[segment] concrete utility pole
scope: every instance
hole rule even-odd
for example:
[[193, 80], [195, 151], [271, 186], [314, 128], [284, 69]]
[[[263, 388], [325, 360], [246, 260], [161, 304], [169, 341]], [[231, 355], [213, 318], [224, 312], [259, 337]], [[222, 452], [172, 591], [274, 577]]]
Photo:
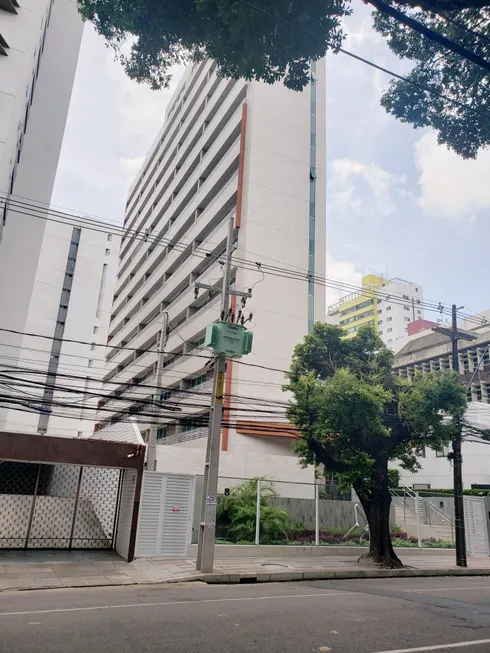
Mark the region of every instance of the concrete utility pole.
[[162, 325], [158, 345], [158, 353], [156, 383], [156, 392], [154, 396], [154, 422], [150, 428], [148, 441], [147, 470], [152, 471], [156, 471], [157, 460], [156, 459], [156, 445], [161, 413], [161, 400], [164, 352], [168, 334], [168, 313], [163, 310], [162, 317]]
[[[464, 515], [463, 487], [462, 472], [462, 455], [461, 451], [462, 439], [462, 428], [459, 419], [457, 433], [452, 443], [453, 453], [453, 473], [455, 520], [456, 560], [458, 566], [463, 567], [467, 567], [466, 545]], [[452, 304], [452, 324], [450, 329], [443, 327], [434, 327], [434, 331], [441, 333], [450, 337], [452, 346], [452, 365], [453, 371], [459, 372], [458, 340], [466, 340], [470, 341], [476, 339], [475, 335], [462, 331], [458, 331], [457, 324], [457, 311], [463, 308]]]
[[[216, 360], [214, 368], [213, 391], [209, 422], [204, 477], [197, 559], [196, 568], [204, 572], [212, 572], [214, 564], [214, 546], [216, 522], [217, 495], [221, 438], [221, 430], [223, 410], [223, 400], [226, 359], [226, 354], [218, 354]], [[223, 275], [221, 303], [221, 316], [227, 316], [229, 309], [231, 273], [231, 264], [234, 235], [234, 216], [231, 215], [226, 247], [226, 257]]]

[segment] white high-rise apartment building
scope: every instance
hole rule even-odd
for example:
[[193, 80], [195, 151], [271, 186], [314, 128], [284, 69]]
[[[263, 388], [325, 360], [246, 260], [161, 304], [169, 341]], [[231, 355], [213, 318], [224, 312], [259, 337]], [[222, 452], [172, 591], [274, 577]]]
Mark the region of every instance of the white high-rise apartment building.
[[[105, 353], [110, 315], [111, 302], [116, 281], [120, 235], [111, 231], [111, 225], [62, 217], [58, 213], [47, 220], [26, 319], [20, 335], [0, 330], [0, 430], [45, 434], [68, 437], [90, 437], [93, 433], [105, 366]], [[3, 314], [0, 329], [12, 329], [10, 316]]]
[[[0, 331], [0, 362], [20, 365], [26, 356], [24, 347], [48, 349], [46, 339], [43, 347], [24, 340], [22, 333], [35, 330], [50, 314], [52, 325], [39, 333], [54, 336], [56, 317], [51, 315], [51, 303], [59, 304], [59, 285], [64, 274], [71, 235], [71, 226], [68, 235], [62, 229], [55, 236], [54, 225], [45, 219], [53, 188], [77, 63], [83, 28], [75, 0], [0, 0], [0, 287], [0, 327], [10, 331]], [[13, 420], [2, 411], [0, 422], [2, 428], [12, 428], [18, 417]], [[43, 298], [39, 285], [41, 278], [45, 289]]]
[[420, 284], [410, 282], [397, 278], [386, 279], [369, 273], [362, 278], [362, 289], [344, 296], [336, 303], [328, 307], [328, 321], [342, 327], [347, 335], [354, 335], [361, 326], [368, 325], [375, 327], [383, 341], [387, 346], [396, 351], [402, 346], [408, 336], [410, 323], [423, 319], [424, 315], [423, 306], [423, 290]]
[[[72, 89], [83, 28], [83, 23], [77, 11], [76, 0], [0, 0], [0, 197], [1, 229], [8, 213], [3, 199], [7, 192], [48, 204], [51, 197]], [[18, 234], [15, 225], [23, 222], [14, 211], [4, 234], [9, 241], [5, 249], [8, 253]], [[26, 259], [28, 242], [23, 241], [23, 254]], [[0, 253], [4, 261], [6, 252]]]
[[[235, 289], [253, 289], [245, 310], [254, 332], [253, 352], [241, 361], [228, 362], [225, 389], [225, 416], [222, 437], [222, 473], [233, 470], [234, 477], [270, 474], [277, 478], [312, 477], [312, 471], [301, 470], [292, 451], [292, 436], [283, 413], [287, 396], [281, 390], [294, 348], [314, 321], [325, 319], [325, 288], [308, 281], [308, 273], [325, 275], [325, 62], [319, 61], [312, 72], [313, 82], [300, 94], [282, 86], [218, 77], [214, 62], [207, 60], [189, 67], [167, 109], [165, 122], [133, 185], [128, 197], [118, 276], [109, 332], [106, 391], [114, 395], [103, 407], [114, 411], [112, 416], [101, 414], [101, 426], [149, 409], [137, 400], [152, 400], [152, 386], [156, 384], [157, 344], [167, 314], [169, 323], [162, 383], [165, 406], [176, 406], [181, 412], [168, 413], [160, 433], [162, 446], [158, 447], [159, 469], [202, 473], [212, 374], [209, 351], [200, 349], [207, 325], [219, 318], [222, 266], [230, 216], [235, 216], [235, 245], [232, 274]], [[294, 280], [287, 274], [261, 270], [261, 264], [296, 272]], [[196, 281], [214, 286], [215, 292], [194, 293]], [[146, 432], [149, 426], [142, 415], [139, 425]]]

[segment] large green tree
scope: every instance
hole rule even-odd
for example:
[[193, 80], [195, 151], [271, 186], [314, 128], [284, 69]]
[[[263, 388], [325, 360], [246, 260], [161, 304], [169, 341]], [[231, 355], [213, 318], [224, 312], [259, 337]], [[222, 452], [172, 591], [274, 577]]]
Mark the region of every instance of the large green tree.
[[[172, 66], [207, 56], [216, 59], [221, 75], [261, 80], [271, 83], [282, 79], [289, 88], [301, 91], [309, 81], [310, 61], [324, 56], [327, 51], [337, 52], [342, 45], [344, 20], [357, 6], [348, 0], [181, 0], [170, 2], [159, 0], [77, 0], [82, 16], [93, 23], [96, 29], [116, 51], [130, 77], [157, 89], [169, 85]], [[475, 157], [479, 149], [490, 144], [490, 72], [405, 25], [397, 19], [376, 11], [374, 15], [374, 27], [387, 38], [390, 47], [399, 57], [413, 60], [415, 65], [406, 82], [400, 80], [392, 83], [381, 102], [388, 112], [416, 127], [432, 126], [438, 133], [439, 140], [464, 157]], [[384, 0], [391, 6], [482, 58], [490, 62], [490, 0]], [[132, 43], [130, 54], [121, 54], [121, 47], [129, 37]], [[365, 0], [383, 9], [379, 2]]]
[[454, 373], [420, 376], [410, 384], [393, 373], [393, 354], [383, 343], [372, 327], [363, 327], [351, 338], [347, 338], [340, 327], [318, 323], [295, 349], [286, 388], [293, 393], [294, 399], [289, 410], [289, 418], [302, 434], [296, 442], [297, 452], [304, 464], [323, 465], [326, 471], [334, 473], [342, 484], [354, 487], [364, 509], [370, 528], [370, 551], [363, 558], [384, 566], [394, 568], [403, 566], [392, 548], [389, 522], [391, 498], [389, 487], [388, 465], [390, 460], [399, 460], [406, 469], [416, 471], [419, 467], [418, 459], [424, 447], [439, 449], [450, 442], [456, 434], [456, 422], [463, 417], [467, 401], [465, 391]]

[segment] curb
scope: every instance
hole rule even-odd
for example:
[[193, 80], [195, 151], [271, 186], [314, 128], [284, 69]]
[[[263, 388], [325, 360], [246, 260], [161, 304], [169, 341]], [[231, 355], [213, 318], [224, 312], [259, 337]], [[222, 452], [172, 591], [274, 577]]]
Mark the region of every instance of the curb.
[[308, 580], [340, 580], [419, 577], [417, 578], [443, 577], [490, 576], [490, 569], [462, 569], [458, 568], [452, 569], [412, 569], [391, 570], [377, 569], [330, 571], [326, 570], [315, 570], [300, 572], [276, 572], [268, 573], [264, 572], [256, 573], [223, 574], [215, 573], [204, 574], [195, 579], [210, 584], [240, 584], [274, 582], [288, 582]]
[[203, 582], [207, 584], [249, 584], [275, 582], [292, 582], [318, 580], [351, 580], [397, 578], [461, 577], [482, 576], [490, 576], [490, 569], [477, 568], [471, 569], [466, 568], [442, 569], [421, 569], [407, 568], [392, 570], [387, 569], [331, 570], [318, 570], [282, 572], [220, 573], [211, 573], [161, 581], [157, 580], [134, 581], [130, 579], [122, 583], [112, 582], [108, 583], [60, 585], [47, 583], [43, 586], [23, 587], [16, 587], [0, 590], [0, 595], [8, 592], [49, 590], [58, 589], [86, 589], [98, 587], [111, 587], [157, 585], [162, 585], [182, 583]]

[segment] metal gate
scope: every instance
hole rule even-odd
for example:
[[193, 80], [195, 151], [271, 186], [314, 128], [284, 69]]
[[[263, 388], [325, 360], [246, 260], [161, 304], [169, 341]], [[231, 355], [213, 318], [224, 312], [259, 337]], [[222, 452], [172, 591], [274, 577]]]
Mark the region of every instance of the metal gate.
[[490, 555], [489, 541], [487, 527], [487, 521], [484, 498], [478, 497], [464, 496], [464, 503], [465, 525], [467, 552], [473, 556], [486, 556]]
[[40, 464], [0, 461], [0, 549], [109, 549], [113, 548], [121, 479], [121, 471], [117, 469], [56, 464]]

